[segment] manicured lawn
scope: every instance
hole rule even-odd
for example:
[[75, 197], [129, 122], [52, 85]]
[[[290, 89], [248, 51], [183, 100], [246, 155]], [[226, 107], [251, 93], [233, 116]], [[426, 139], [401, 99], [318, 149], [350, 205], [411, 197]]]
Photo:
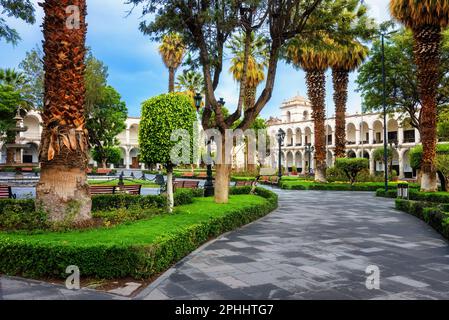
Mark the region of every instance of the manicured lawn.
[[[283, 179], [280, 186], [284, 189], [293, 190], [318, 190], [341, 191], [376, 191], [384, 187], [384, 183], [380, 182], [368, 182], [356, 183], [352, 187], [350, 183], [341, 182], [325, 183], [318, 183], [311, 181], [301, 181], [287, 180]], [[397, 189], [398, 182], [390, 182], [388, 186], [392, 189]], [[410, 189], [415, 189], [419, 188], [419, 184], [409, 184]]]
[[224, 216], [235, 209], [243, 210], [267, 203], [269, 201], [259, 196], [243, 195], [230, 196], [230, 203], [223, 205], [215, 204], [212, 198], [196, 198], [193, 204], [181, 206], [176, 209], [176, 214], [156, 216], [148, 220], [144, 220], [110, 228], [103, 228], [85, 231], [75, 231], [64, 233], [48, 233], [27, 235], [19, 233], [15, 234], [10, 234], [0, 233], [0, 241], [8, 237], [11, 240], [17, 240], [22, 239], [30, 242], [51, 244], [84, 246], [101, 245], [147, 245], [154, 242], [158, 242], [163, 238], [202, 223], [206, 222], [212, 218], [219, 218]]
[[[160, 186], [151, 181], [145, 180], [135, 179], [131, 180], [127, 179], [124, 179], [125, 186], [126, 185], [141, 185], [146, 188], [159, 188]], [[90, 180], [88, 181], [91, 186], [116, 186], [118, 185], [119, 179], [114, 179], [112, 180]]]

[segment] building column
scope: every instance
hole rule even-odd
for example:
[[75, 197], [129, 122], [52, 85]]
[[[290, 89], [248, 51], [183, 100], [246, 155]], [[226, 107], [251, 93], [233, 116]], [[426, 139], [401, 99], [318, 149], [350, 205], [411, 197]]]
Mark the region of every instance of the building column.
[[[128, 169], [129, 171], [130, 167], [130, 161], [131, 163], [130, 159], [131, 161], [130, 156], [130, 151], [127, 147], [125, 154], [125, 161], [126, 169]], [[129, 136], [128, 137], [129, 139]]]
[[374, 154], [374, 151], [370, 151], [372, 152], [369, 152], [370, 160], [369, 158], [370, 167], [369, 165], [370, 175], [374, 176], [376, 172], [376, 162], [375, 162], [373, 154]]
[[304, 151], [302, 159], [302, 174], [305, 174], [306, 172], [306, 161], [307, 155]]
[[130, 130], [128, 127], [126, 130], [126, 142], [124, 142], [128, 145], [130, 145]]
[[114, 166], [114, 164], [110, 164], [110, 168], [112, 171], [115, 167]]
[[398, 144], [401, 145], [404, 143], [404, 129], [403, 127], [399, 127], [398, 130]]
[[145, 164], [143, 163], [141, 163], [141, 170], [144, 171], [145, 169]]
[[368, 143], [372, 145], [373, 143], [374, 145], [374, 130], [373, 128], [369, 128], [368, 132], [369, 134], [369, 141]]
[[356, 135], [355, 133], [356, 139], [356, 146], [359, 146], [361, 141], [360, 137], [361, 131], [361, 130], [356, 129]]
[[398, 152], [399, 157], [398, 162], [399, 160], [399, 179], [401, 179], [405, 178], [405, 171], [404, 156], [405, 150], [400, 150], [402, 151]]
[[421, 137], [420, 133], [418, 129], [415, 129], [415, 143], [421, 143]]

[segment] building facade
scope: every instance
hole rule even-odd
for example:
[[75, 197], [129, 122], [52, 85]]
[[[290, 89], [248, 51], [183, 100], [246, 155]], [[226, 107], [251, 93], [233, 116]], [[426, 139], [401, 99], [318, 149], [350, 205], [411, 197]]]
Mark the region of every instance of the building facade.
[[[284, 102], [280, 108], [281, 117], [268, 119], [269, 133], [273, 138], [280, 128], [286, 132], [286, 136], [281, 156], [282, 165], [290, 170], [294, 166], [301, 172], [306, 172], [310, 166], [313, 171], [314, 165], [314, 152], [308, 152], [306, 146], [314, 143], [314, 125], [312, 117], [312, 108], [310, 102], [303, 97], [297, 96]], [[347, 153], [349, 157], [356, 157], [369, 159], [371, 175], [383, 170], [383, 164], [374, 160], [373, 154], [376, 149], [383, 147], [384, 135], [384, 126], [383, 115], [379, 113], [347, 115], [346, 122]], [[410, 150], [421, 142], [419, 131], [410, 125], [410, 119], [402, 118], [400, 114], [389, 115], [387, 121], [388, 143], [394, 148], [393, 168], [398, 173], [400, 178], [413, 178], [416, 174], [411, 167], [409, 158]], [[334, 164], [335, 134], [335, 117], [326, 120], [326, 143], [328, 168]], [[273, 155], [273, 166], [276, 166], [278, 157]]]

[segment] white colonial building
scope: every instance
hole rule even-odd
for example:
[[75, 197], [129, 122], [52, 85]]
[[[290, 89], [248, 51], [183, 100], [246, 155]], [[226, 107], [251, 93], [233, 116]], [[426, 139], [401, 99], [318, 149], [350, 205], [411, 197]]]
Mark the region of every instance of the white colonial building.
[[[287, 132], [281, 157], [283, 166], [290, 169], [294, 166], [301, 172], [305, 172], [309, 165], [309, 155], [311, 160], [311, 168], [314, 169], [314, 154], [306, 151], [306, 144], [314, 144], [314, 124], [312, 118], [312, 110], [310, 102], [301, 96], [297, 96], [284, 102], [280, 108], [281, 112], [281, 118], [271, 118], [268, 122], [270, 136], [274, 137], [280, 128]], [[373, 156], [374, 150], [383, 146], [384, 136], [384, 126], [383, 115], [378, 113], [346, 115], [347, 153], [349, 157], [363, 157], [370, 160], [370, 170], [373, 175], [377, 171], [383, 171], [383, 164], [375, 162]], [[389, 143], [397, 142], [397, 148], [393, 143], [394, 151], [393, 167], [401, 178], [412, 178], [416, 174], [410, 166], [409, 155], [410, 149], [420, 143], [420, 136], [419, 131], [411, 126], [409, 119], [403, 119], [399, 113], [388, 117], [387, 125], [388, 139]], [[329, 167], [334, 164], [335, 134], [335, 117], [326, 120], [327, 163]]]

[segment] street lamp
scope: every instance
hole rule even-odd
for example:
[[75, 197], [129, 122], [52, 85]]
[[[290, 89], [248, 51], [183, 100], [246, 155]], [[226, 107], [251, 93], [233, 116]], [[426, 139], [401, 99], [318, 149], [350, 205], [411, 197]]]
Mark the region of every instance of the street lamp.
[[311, 160], [312, 162], [311, 156], [312, 154], [315, 150], [314, 145], [313, 147], [311, 143], [307, 143], [305, 147], [305, 150], [308, 155], [308, 171], [309, 177], [311, 174]]
[[202, 96], [201, 93], [196, 93], [195, 98], [194, 96], [195, 106], [196, 107], [198, 114], [201, 107], [202, 100]]
[[[385, 38], [392, 34], [396, 33], [400, 30], [395, 30], [390, 32], [382, 31], [381, 34], [382, 58], [382, 75], [383, 95], [382, 99], [383, 101], [383, 105], [384, 127], [384, 163], [387, 164], [388, 162], [388, 154], [387, 156], [388, 148], [388, 143], [387, 138], [388, 140], [387, 122], [386, 89], [386, 85], [385, 50]], [[385, 177], [384, 175], [385, 183], [385, 191], [388, 192], [388, 171], [385, 167]]]
[[280, 128], [277, 134], [277, 138], [279, 147], [278, 162], [279, 166], [278, 164], [279, 172], [278, 170], [279, 182], [282, 177], [282, 156], [281, 158], [282, 152], [282, 148], [284, 140], [286, 135], [285, 131], [284, 131]]

